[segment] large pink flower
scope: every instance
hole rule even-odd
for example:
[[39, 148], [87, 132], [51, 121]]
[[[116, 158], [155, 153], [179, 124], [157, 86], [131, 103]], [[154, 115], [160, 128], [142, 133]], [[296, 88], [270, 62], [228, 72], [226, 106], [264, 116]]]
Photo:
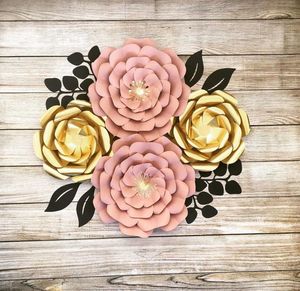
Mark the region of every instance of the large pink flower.
[[181, 150], [166, 137], [162, 137], [152, 142], [148, 142], [140, 134], [135, 134], [128, 137], [120, 139], [114, 142], [112, 149], [115, 154], [111, 157], [105, 156], [100, 159], [92, 177], [92, 182], [96, 189], [96, 194], [94, 200], [94, 206], [100, 217], [104, 223], [119, 222], [120, 229], [124, 234], [143, 237], [148, 237], [154, 229], [160, 228], [166, 231], [172, 230], [187, 217], [187, 210], [185, 206], [185, 199], [195, 192], [195, 172], [191, 166], [185, 165], [180, 162]]
[[121, 48], [106, 48], [92, 65], [93, 72], [97, 78], [96, 82], [90, 85], [88, 94], [95, 114], [107, 117], [106, 124], [107, 129], [114, 135], [120, 137], [124, 137], [137, 132], [144, 136], [147, 141], [153, 140], [169, 132], [171, 125], [170, 119], [174, 116], [179, 116], [186, 107], [190, 88], [184, 83], [183, 78], [185, 74], [185, 65], [172, 49], [168, 49], [160, 50], [155, 47], [155, 43], [149, 39], [128, 39]]

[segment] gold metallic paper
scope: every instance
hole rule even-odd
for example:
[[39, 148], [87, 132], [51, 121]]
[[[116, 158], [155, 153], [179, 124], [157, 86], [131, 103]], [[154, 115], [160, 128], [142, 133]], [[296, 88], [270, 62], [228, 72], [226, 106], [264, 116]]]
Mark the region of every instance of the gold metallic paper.
[[250, 131], [249, 120], [245, 111], [237, 107], [238, 102], [234, 97], [223, 91], [218, 90], [210, 94], [204, 90], [198, 90], [191, 93], [189, 97], [189, 101], [185, 111], [178, 119], [174, 119], [173, 127], [170, 133], [174, 140], [183, 150], [182, 160], [186, 163], [190, 163], [194, 169], [202, 171], [211, 171], [217, 168], [220, 162], [227, 164], [231, 164], [237, 161], [246, 147], [241, 137], [248, 135]]
[[70, 177], [76, 182], [90, 179], [93, 171], [100, 157], [107, 154], [110, 150], [111, 146], [111, 138], [105, 127], [104, 121], [92, 113], [90, 103], [80, 100], [75, 100], [70, 102], [66, 108], [57, 105], [48, 109], [40, 119], [41, 129], [34, 136], [33, 143], [35, 152], [38, 158], [44, 161], [43, 169], [53, 176], [60, 179], [66, 179]]

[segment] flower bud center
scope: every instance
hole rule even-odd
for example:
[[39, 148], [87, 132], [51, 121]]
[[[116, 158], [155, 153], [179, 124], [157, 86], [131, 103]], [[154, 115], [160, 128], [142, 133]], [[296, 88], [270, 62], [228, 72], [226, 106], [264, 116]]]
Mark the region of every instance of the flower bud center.
[[153, 190], [154, 187], [153, 186], [149, 179], [149, 178], [142, 176], [141, 177], [137, 182], [136, 186], [139, 194], [145, 197], [149, 197], [149, 196]]
[[148, 97], [150, 93], [149, 87], [144, 83], [146, 82], [140, 81], [132, 81], [130, 85], [129, 95], [134, 99], [143, 101], [146, 97]]

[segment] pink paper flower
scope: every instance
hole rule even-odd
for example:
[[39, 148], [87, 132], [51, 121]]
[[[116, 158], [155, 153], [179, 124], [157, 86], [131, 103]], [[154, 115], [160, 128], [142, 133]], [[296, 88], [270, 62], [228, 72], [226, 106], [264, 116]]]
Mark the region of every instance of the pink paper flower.
[[125, 138], [120, 139], [114, 142], [112, 149], [115, 154], [111, 157], [105, 156], [100, 159], [92, 177], [92, 182], [96, 189], [96, 194], [94, 200], [94, 205], [103, 223], [118, 222], [122, 233], [129, 235], [143, 237], [149, 237], [155, 228], [160, 228], [166, 231], [174, 230], [187, 216], [187, 210], [185, 204], [185, 199], [195, 192], [195, 172], [191, 166], [180, 163], [181, 152], [180, 148], [174, 144], [166, 137], [162, 137], [152, 142], [147, 142], [144, 137], [138, 134], [134, 134]]
[[149, 39], [128, 39], [121, 48], [106, 48], [92, 65], [93, 72], [97, 78], [96, 82], [90, 85], [88, 94], [91, 102], [94, 113], [101, 116], [106, 116], [106, 127], [114, 136], [123, 137], [139, 132], [147, 141], [151, 141], [169, 132], [171, 125], [170, 119], [174, 116], [179, 116], [186, 107], [190, 88], [184, 83], [183, 78], [185, 74], [185, 65], [172, 49], [168, 49], [160, 50], [155, 47], [155, 43]]

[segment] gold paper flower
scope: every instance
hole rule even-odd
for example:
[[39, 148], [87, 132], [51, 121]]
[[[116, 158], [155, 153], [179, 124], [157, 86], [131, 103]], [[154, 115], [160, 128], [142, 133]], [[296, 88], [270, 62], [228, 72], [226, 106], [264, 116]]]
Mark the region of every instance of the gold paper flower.
[[66, 179], [71, 176], [75, 182], [89, 179], [100, 157], [108, 153], [111, 146], [111, 139], [109, 134], [105, 127], [104, 120], [92, 114], [90, 102], [75, 100], [68, 104], [67, 108], [58, 105], [52, 107], [47, 110], [40, 120], [41, 130], [35, 133], [33, 143], [35, 152], [38, 158], [44, 161], [43, 168], [50, 174], [61, 179]]
[[174, 124], [171, 133], [175, 141], [183, 150], [182, 161], [189, 163], [197, 170], [204, 171], [211, 171], [217, 168], [220, 162], [228, 164], [236, 162], [244, 151], [245, 147], [242, 137], [247, 135], [250, 131], [249, 120], [245, 111], [237, 107], [237, 101], [234, 97], [223, 91], [218, 90], [209, 95], [207, 91], [203, 90], [199, 90], [191, 93], [189, 97], [189, 102], [184, 112], [178, 119], [174, 119]]

